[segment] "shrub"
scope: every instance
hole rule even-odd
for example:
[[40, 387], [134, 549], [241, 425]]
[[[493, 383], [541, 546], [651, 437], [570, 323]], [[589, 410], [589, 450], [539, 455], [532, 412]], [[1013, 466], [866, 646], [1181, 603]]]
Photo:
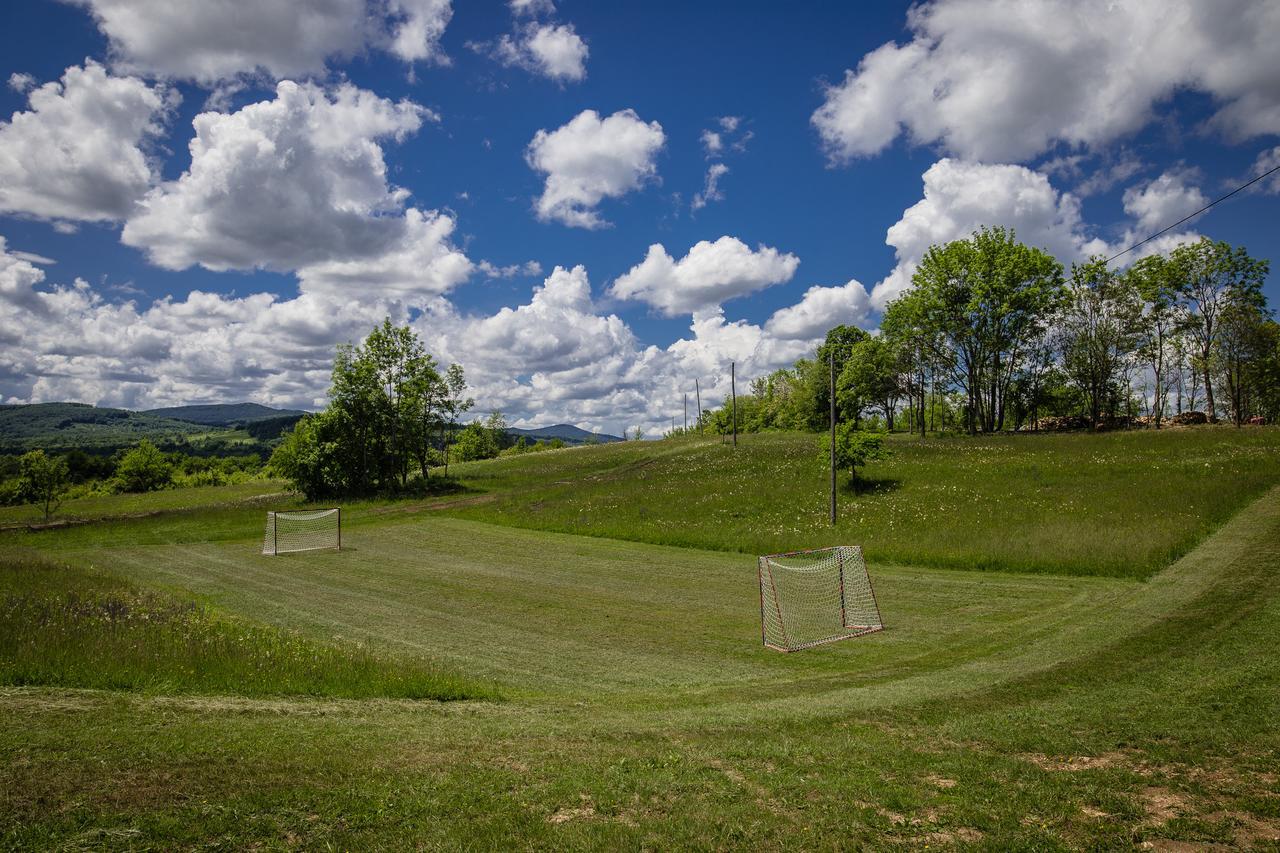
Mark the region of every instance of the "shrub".
[[126, 492], [147, 492], [164, 488], [172, 483], [173, 475], [173, 465], [150, 441], [144, 439], [139, 445], [125, 455], [118, 465], [115, 478], [117, 491]]

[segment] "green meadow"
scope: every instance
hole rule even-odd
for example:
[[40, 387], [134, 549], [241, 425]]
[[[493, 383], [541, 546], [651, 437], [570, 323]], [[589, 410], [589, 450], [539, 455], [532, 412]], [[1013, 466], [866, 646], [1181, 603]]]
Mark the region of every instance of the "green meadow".
[[579, 534], [759, 554], [842, 543], [862, 544], [871, 560], [927, 566], [1144, 578], [1169, 563], [1280, 479], [1280, 436], [1275, 429], [1174, 430], [1084, 436], [1073, 434], [1005, 434], [982, 437], [921, 438], [895, 435], [889, 445], [893, 457], [861, 469], [859, 488], [852, 488], [846, 471], [839, 474], [839, 523], [829, 526], [823, 437], [793, 432], [740, 435], [737, 448], [716, 438], [668, 440], [652, 446], [630, 442], [458, 466], [465, 483], [486, 497], [459, 503], [445, 511], [460, 517]]
[[[0, 534], [0, 844], [8, 848], [692, 848], [815, 849], [956, 847], [1057, 849], [1214, 844], [1280, 847], [1280, 658], [1280, 435], [1274, 429], [892, 440], [893, 457], [866, 468], [860, 489], [843, 489], [838, 527], [826, 526], [825, 477], [816, 437], [788, 434], [745, 435], [737, 448], [698, 438], [553, 451], [459, 466], [460, 491], [427, 500], [344, 504], [343, 551], [262, 557], [263, 510], [297, 498], [254, 500], [237, 485], [140, 517], [134, 504], [95, 507], [95, 523]], [[839, 543], [864, 544], [886, 631], [789, 655], [761, 648], [755, 553]]]

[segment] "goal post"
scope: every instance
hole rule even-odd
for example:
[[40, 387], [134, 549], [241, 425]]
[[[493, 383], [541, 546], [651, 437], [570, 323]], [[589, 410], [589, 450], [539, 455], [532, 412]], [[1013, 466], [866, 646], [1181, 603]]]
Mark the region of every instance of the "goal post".
[[268, 511], [262, 554], [272, 556], [287, 553], [325, 549], [341, 550], [341, 508], [336, 508], [313, 510]]
[[860, 546], [837, 546], [829, 548], [762, 556], [758, 560], [762, 641], [767, 648], [790, 652], [882, 630], [884, 626]]

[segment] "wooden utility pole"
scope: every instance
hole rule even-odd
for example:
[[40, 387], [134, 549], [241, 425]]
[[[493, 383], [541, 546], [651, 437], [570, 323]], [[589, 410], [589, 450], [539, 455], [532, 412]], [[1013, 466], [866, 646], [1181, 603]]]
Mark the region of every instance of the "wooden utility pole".
[[836, 487], [837, 483], [836, 464], [836, 411], [834, 357], [834, 347], [829, 354], [829, 384], [830, 422], [830, 523], [835, 526], [837, 519], [837, 498]]
[[695, 377], [695, 388], [697, 399], [697, 408], [698, 422], [700, 433], [703, 432], [702, 417], [702, 410], [700, 400], [700, 391], [699, 380]]
[[687, 434], [687, 392], [683, 392], [683, 429]]
[[736, 376], [735, 374], [736, 364], [731, 361], [731, 384], [732, 406], [732, 442], [735, 449], [737, 445], [736, 414]]

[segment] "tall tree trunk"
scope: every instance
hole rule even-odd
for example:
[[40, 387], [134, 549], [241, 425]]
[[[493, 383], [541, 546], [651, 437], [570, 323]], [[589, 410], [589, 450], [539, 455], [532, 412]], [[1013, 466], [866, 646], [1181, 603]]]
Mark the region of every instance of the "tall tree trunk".
[[1215, 416], [1215, 406], [1209, 366], [1209, 354], [1206, 352], [1203, 357], [1203, 379], [1205, 384], [1206, 406], [1208, 418], [1212, 421]]

